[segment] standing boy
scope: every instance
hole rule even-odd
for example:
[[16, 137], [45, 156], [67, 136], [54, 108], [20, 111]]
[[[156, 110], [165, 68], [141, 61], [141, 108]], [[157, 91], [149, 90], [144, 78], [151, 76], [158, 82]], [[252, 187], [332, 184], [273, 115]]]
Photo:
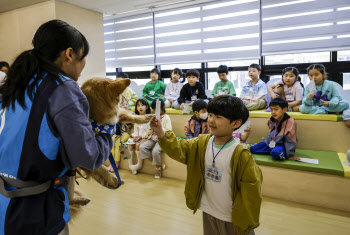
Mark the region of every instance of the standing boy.
[[183, 110], [185, 105], [186, 100], [190, 104], [188, 105], [192, 106], [194, 101], [198, 99], [207, 99], [207, 98], [204, 87], [202, 83], [198, 81], [199, 77], [199, 73], [196, 69], [191, 69], [186, 72], [186, 77], [188, 81], [188, 83], [183, 86], [180, 92], [180, 96], [178, 99], [178, 105], [180, 106], [174, 106], [175, 108]]
[[227, 79], [228, 73], [228, 67], [225, 65], [220, 65], [217, 69], [217, 71], [219, 78], [221, 81], [216, 83], [213, 90], [212, 95], [215, 97], [219, 95], [229, 94], [230, 95], [236, 96], [236, 92], [234, 88], [233, 83]]
[[266, 102], [265, 97], [267, 93], [267, 90], [266, 83], [259, 79], [259, 75], [261, 74], [261, 69], [260, 65], [256, 64], [251, 64], [248, 69], [248, 74], [251, 79], [242, 89], [241, 93], [240, 98], [244, 103], [249, 111], [254, 110], [264, 109], [266, 105]]
[[153, 117], [151, 123], [151, 127], [159, 138], [159, 143], [162, 149], [173, 159], [187, 165], [187, 176], [185, 188], [186, 205], [195, 213], [199, 208], [203, 213], [203, 223], [204, 235], [218, 234], [222, 235], [243, 234], [254, 234], [253, 229], [259, 226], [259, 219], [261, 203], [261, 188], [262, 176], [261, 171], [256, 164], [249, 151], [241, 145], [232, 136], [232, 132], [238, 128], [247, 121], [250, 114], [240, 99], [227, 95], [222, 95], [210, 101], [207, 108], [209, 113], [208, 119], [211, 135], [199, 135], [199, 137], [188, 140], [178, 140], [172, 131], [164, 131], [160, 122]]
[[296, 148], [297, 140], [296, 133], [297, 125], [294, 119], [286, 113], [288, 108], [288, 102], [281, 98], [272, 99], [269, 105], [271, 112], [272, 117], [269, 120], [267, 124], [270, 132], [266, 140], [262, 142], [252, 145], [250, 148], [251, 153], [262, 154], [270, 154], [274, 160], [280, 160], [299, 160], [299, 158], [294, 156]]

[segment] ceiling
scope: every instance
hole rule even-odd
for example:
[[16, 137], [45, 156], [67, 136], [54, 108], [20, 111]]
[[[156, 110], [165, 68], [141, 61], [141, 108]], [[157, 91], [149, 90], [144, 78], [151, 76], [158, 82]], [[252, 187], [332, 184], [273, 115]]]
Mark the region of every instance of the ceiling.
[[[167, 9], [174, 7], [188, 6], [189, 5], [196, 4], [204, 2], [213, 1], [211, 0], [97, 0], [59, 0], [59, 1], [78, 6], [83, 8], [102, 13], [104, 14], [105, 19], [124, 16], [131, 15], [160, 10]], [[19, 8], [47, 1], [49, 0], [0, 0], [0, 13], [13, 10]]]

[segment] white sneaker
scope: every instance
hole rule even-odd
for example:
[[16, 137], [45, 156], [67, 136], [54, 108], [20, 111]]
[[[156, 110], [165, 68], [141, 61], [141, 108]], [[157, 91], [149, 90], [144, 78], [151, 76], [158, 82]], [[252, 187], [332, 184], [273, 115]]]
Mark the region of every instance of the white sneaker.
[[162, 167], [157, 167], [159, 168], [156, 168], [155, 178], [157, 179], [161, 178], [162, 174]]
[[132, 174], [136, 175], [138, 173], [135, 169], [133, 172], [132, 170]]

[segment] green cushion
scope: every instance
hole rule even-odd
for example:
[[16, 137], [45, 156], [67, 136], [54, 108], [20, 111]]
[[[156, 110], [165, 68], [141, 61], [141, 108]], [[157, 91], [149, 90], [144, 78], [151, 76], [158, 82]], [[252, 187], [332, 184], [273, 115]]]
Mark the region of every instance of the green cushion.
[[320, 151], [306, 150], [297, 149], [295, 155], [295, 156], [300, 157], [316, 159], [319, 159], [319, 164], [313, 164], [287, 160], [283, 161], [279, 161], [273, 160], [270, 155], [252, 154], [253, 158], [255, 159], [256, 163], [260, 165], [264, 165], [274, 167], [284, 168], [312, 172], [335, 175], [344, 176], [344, 170], [338, 156], [337, 152]]

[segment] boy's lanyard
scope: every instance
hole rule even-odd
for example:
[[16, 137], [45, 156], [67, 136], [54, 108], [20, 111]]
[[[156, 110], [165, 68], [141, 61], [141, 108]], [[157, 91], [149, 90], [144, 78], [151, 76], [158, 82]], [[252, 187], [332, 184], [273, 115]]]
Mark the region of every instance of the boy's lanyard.
[[151, 84], [152, 90], [153, 92], [158, 81], [156, 81], [156, 82], [152, 84], [151, 82]]
[[273, 140], [277, 139], [276, 138], [276, 132], [278, 128], [279, 123], [280, 122], [276, 121], [275, 132], [274, 133]]
[[228, 142], [232, 140], [233, 138], [232, 136], [221, 148], [218, 153], [214, 156], [214, 150], [213, 146], [215, 138], [216, 137], [213, 137], [212, 146], [212, 152], [213, 158], [212, 167], [215, 168], [215, 160], [218, 155]]
[[194, 87], [194, 91], [193, 91], [191, 86], [190, 85], [191, 97], [192, 97], [194, 93], [195, 95], [196, 89], [196, 84]]

